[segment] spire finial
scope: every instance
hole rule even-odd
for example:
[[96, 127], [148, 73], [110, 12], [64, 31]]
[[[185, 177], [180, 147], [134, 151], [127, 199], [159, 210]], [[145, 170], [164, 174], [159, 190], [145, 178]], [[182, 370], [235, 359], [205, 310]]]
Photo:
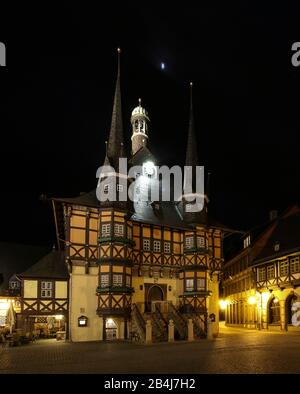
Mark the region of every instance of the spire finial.
[[138, 99], [139, 105], [140, 107], [141, 105], [141, 98]]
[[108, 142], [106, 139], [105, 144], [105, 145], [106, 155], [107, 155]]

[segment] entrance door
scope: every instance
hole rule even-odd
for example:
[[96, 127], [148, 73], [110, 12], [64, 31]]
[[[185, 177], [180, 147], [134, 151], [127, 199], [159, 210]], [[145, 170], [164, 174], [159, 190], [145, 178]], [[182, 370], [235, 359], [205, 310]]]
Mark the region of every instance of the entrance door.
[[112, 340], [117, 339], [117, 326], [113, 319], [109, 318], [106, 322], [106, 340]]
[[146, 311], [149, 312], [151, 311], [151, 303], [154, 301], [163, 301], [164, 299], [164, 294], [163, 290], [160, 286], [156, 285], [151, 285], [153, 286], [149, 287], [146, 301]]

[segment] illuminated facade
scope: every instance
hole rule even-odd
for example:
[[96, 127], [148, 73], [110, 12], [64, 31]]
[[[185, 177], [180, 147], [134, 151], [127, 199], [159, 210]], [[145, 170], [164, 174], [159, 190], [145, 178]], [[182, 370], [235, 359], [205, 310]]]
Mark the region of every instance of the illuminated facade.
[[224, 295], [223, 306], [226, 310], [226, 324], [248, 328], [276, 330], [300, 331], [300, 243], [298, 237], [300, 229], [300, 210], [298, 206], [294, 206], [278, 217], [273, 217], [270, 222], [261, 227], [249, 232], [243, 239], [243, 250], [227, 261], [224, 266], [223, 279], [223, 287]]
[[[95, 190], [74, 198], [59, 198], [53, 199], [58, 245], [65, 254], [65, 260], [70, 273], [69, 288], [69, 336], [72, 341], [85, 341], [118, 338], [135, 338], [142, 341], [146, 340], [146, 325], [152, 322], [152, 340], [167, 340], [169, 320], [173, 320], [175, 328], [175, 338], [188, 338], [188, 318], [192, 322], [195, 337], [206, 337], [208, 316], [212, 321], [212, 335], [218, 335], [219, 289], [219, 277], [223, 261], [222, 247], [223, 235], [228, 230], [214, 221], [208, 214], [206, 197], [205, 208], [199, 213], [193, 213], [184, 208], [187, 202], [178, 204], [173, 201], [144, 201], [143, 195], [147, 194], [149, 183], [159, 183], [153, 166], [157, 161], [148, 147], [151, 133], [149, 116], [140, 103], [133, 111], [131, 116], [132, 132], [132, 150], [129, 160], [130, 165], [142, 165], [143, 174], [136, 174], [136, 202], [120, 200], [124, 180], [130, 184], [130, 180], [119, 169], [119, 158], [125, 158], [121, 107], [120, 64], [119, 59], [111, 126], [103, 165], [114, 167], [117, 201], [98, 201]], [[197, 166], [197, 160], [193, 113], [191, 105], [186, 158], [186, 165]], [[111, 176], [103, 170], [99, 176], [104, 181]], [[109, 193], [109, 183], [103, 187]]]

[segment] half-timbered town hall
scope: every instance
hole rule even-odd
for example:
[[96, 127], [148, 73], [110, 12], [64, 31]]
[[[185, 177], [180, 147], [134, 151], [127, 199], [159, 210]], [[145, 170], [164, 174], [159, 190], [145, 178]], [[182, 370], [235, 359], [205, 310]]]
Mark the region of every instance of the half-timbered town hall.
[[[175, 339], [186, 339], [192, 325], [194, 338], [206, 337], [208, 321], [212, 335], [218, 335], [219, 291], [219, 280], [223, 262], [222, 249], [222, 238], [227, 229], [220, 225], [209, 216], [207, 195], [202, 212], [192, 212], [187, 201], [183, 198], [180, 203], [173, 201], [152, 201], [137, 197], [134, 202], [121, 200], [118, 196], [122, 191], [120, 179], [125, 176], [119, 170], [119, 158], [128, 158], [129, 165], [142, 165], [143, 174], [135, 174], [138, 179], [135, 194], [147, 193], [148, 182], [158, 182], [153, 166], [158, 162], [150, 150], [151, 134], [150, 117], [140, 101], [131, 116], [132, 133], [131, 138], [131, 153], [126, 155], [123, 131], [120, 77], [120, 53], [118, 53], [118, 68], [110, 131], [108, 136], [103, 133], [103, 143], [107, 139], [106, 155], [102, 163], [115, 169], [117, 201], [99, 201], [96, 194], [96, 188], [90, 192], [74, 198], [56, 198], [52, 200], [55, 218], [58, 246], [59, 251], [50, 253], [49, 261], [64, 256], [63, 261], [69, 273], [57, 268], [56, 278], [43, 279], [44, 293], [39, 282], [34, 282], [38, 272], [30, 270], [21, 277], [25, 282], [23, 313], [38, 315], [36, 311], [27, 307], [35, 301], [25, 296], [32, 297], [33, 290], [40, 289], [43, 305], [53, 305], [53, 314], [64, 314], [69, 339], [73, 341], [86, 341], [131, 338], [146, 341], [146, 332], [151, 332], [152, 340], [168, 340], [168, 327], [172, 319]], [[192, 99], [191, 93], [190, 117], [187, 121], [186, 146], [186, 165], [194, 167], [198, 165], [196, 137], [194, 127]], [[56, 292], [60, 300], [54, 300]], [[109, 175], [101, 173], [103, 179]], [[151, 324], [151, 331], [146, 329]]]

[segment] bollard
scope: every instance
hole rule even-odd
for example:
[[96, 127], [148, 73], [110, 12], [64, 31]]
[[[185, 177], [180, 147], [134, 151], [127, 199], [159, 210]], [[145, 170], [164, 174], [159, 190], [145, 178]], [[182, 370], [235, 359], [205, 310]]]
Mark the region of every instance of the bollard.
[[148, 344], [152, 343], [152, 324], [151, 320], [147, 320], [146, 323], [146, 343]]
[[194, 339], [194, 330], [193, 323], [192, 319], [188, 319], [188, 341], [193, 341]]
[[173, 342], [174, 340], [174, 324], [173, 320], [169, 320], [168, 329], [168, 340], [169, 342]]

